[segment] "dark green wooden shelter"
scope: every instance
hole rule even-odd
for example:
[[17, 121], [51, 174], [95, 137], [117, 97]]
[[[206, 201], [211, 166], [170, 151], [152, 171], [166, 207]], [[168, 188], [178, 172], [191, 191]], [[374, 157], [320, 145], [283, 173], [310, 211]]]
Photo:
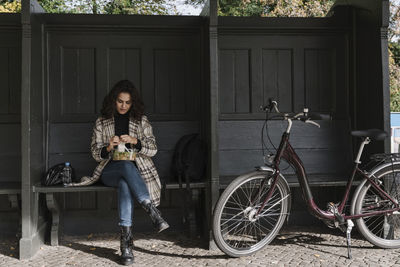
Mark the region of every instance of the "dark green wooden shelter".
[[[70, 161], [79, 175], [89, 175], [95, 165], [89, 154], [89, 144], [93, 123], [99, 112], [103, 98], [113, 84], [120, 79], [130, 79], [139, 87], [158, 142], [159, 152], [154, 159], [162, 179], [170, 177], [169, 168], [175, 143], [182, 135], [197, 132], [208, 141], [209, 155], [205, 191], [201, 197], [204, 215], [209, 220], [220, 191], [232, 178], [263, 163], [259, 139], [264, 114], [258, 109], [271, 97], [276, 98], [282, 111], [295, 112], [306, 106], [313, 111], [331, 113], [333, 118], [332, 122], [326, 122], [320, 131], [301, 127], [295, 128], [293, 143], [304, 162], [312, 183], [323, 185], [341, 185], [345, 179], [345, 167], [351, 162], [354, 143], [348, 134], [350, 129], [381, 128], [389, 132], [389, 86], [387, 37], [389, 13], [389, 0], [338, 0], [326, 18], [281, 18], [217, 17], [217, 0], [210, 0], [200, 16], [147, 16], [46, 14], [35, 0], [22, 0], [22, 12], [18, 14], [0, 14], [0, 196], [0, 232], [21, 231], [20, 259], [33, 257], [43, 241], [50, 222], [43, 195], [33, 190], [33, 186], [39, 183], [46, 169], [58, 162]], [[94, 230], [86, 225], [96, 226], [96, 231], [112, 230], [115, 220], [113, 211], [109, 212], [109, 202], [115, 202], [115, 194], [111, 192], [90, 192], [84, 194], [78, 193], [58, 194], [63, 211], [64, 231], [71, 233], [82, 233]], [[177, 201], [171, 193], [162, 208], [167, 216]], [[282, 126], [280, 122], [272, 122], [271, 127], [272, 140], [278, 140]], [[389, 141], [373, 144], [371, 151], [389, 151]], [[20, 200], [21, 225], [17, 213], [10, 208], [18, 206], [17, 195]], [[289, 170], [287, 176], [292, 185], [296, 185], [293, 175]], [[103, 224], [97, 223], [101, 217]]]

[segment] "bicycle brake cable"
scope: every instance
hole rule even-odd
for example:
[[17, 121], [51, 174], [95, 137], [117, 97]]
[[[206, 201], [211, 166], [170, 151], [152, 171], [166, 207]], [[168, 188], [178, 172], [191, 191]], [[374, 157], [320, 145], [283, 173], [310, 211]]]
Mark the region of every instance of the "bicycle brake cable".
[[268, 119], [269, 112], [266, 112], [266, 116], [262, 129], [261, 133], [261, 137], [262, 151], [264, 159], [265, 157], [265, 150], [266, 150], [271, 154], [273, 154], [271, 150], [268, 147], [264, 140], [264, 127], [267, 134], [268, 139], [270, 143], [275, 150], [275, 153], [277, 149], [276, 148], [272, 142], [272, 141], [269, 135], [268, 126]]

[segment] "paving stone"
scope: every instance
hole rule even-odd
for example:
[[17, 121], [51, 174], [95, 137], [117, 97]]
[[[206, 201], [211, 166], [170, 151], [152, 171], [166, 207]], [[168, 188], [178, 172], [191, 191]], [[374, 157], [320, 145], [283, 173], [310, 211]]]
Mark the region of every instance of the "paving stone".
[[[154, 266], [166, 266], [170, 267], [181, 266], [281, 266], [400, 266], [400, 249], [387, 250], [374, 247], [360, 236], [355, 233], [352, 242], [352, 260], [347, 259], [347, 249], [344, 234], [339, 231], [316, 227], [295, 227], [291, 226], [282, 230], [279, 236], [270, 244], [263, 249], [250, 256], [239, 258], [229, 258], [220, 251], [210, 251], [204, 248], [204, 242], [198, 238], [191, 239], [182, 233], [166, 232], [158, 235], [153, 233], [137, 233], [134, 240], [135, 250], [135, 266], [149, 267]], [[119, 266], [119, 233], [106, 233], [86, 236], [64, 236], [58, 247], [52, 247], [44, 244], [37, 254], [31, 260], [18, 260], [18, 241], [11, 238], [0, 240], [0, 266], [32, 266], [36, 267], [45, 266]]]

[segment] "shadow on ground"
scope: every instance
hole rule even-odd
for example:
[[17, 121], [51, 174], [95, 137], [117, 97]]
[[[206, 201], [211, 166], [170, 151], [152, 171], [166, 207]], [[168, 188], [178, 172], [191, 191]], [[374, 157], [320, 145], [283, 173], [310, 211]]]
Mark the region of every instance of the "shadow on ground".
[[0, 255], [3, 255], [12, 258], [19, 259], [19, 237], [6, 236], [2, 236], [0, 239]]
[[[346, 237], [344, 233], [338, 229], [329, 229], [331, 228], [316, 226], [318, 227], [290, 227], [290, 230], [286, 230], [284, 229], [280, 235], [272, 241], [270, 245], [274, 246], [295, 245], [310, 249], [324, 253], [330, 254], [336, 256], [347, 258], [347, 252]], [[367, 241], [356, 231], [352, 231], [351, 241], [358, 240]], [[343, 243], [332, 243], [327, 240], [328, 235], [333, 236], [336, 238], [343, 238]], [[372, 245], [370, 246], [364, 246], [356, 245], [352, 242], [351, 248], [373, 249], [377, 249], [377, 247]], [[333, 250], [328, 248], [342, 248], [340, 254]], [[320, 236], [325, 234], [325, 237]]]
[[[200, 248], [207, 249], [204, 245], [204, 239], [196, 238], [190, 238], [181, 233], [171, 232], [158, 234], [152, 233], [137, 233], [134, 238], [134, 251], [152, 255], [161, 255], [171, 257], [194, 259], [225, 259], [230, 258], [224, 254], [216, 255], [190, 255], [177, 252], [177, 253], [161, 251], [159, 249], [153, 250], [146, 246], [136, 245], [138, 240], [147, 240], [151, 239], [167, 241], [174, 244], [170, 246], [178, 246], [185, 249], [188, 248]], [[103, 246], [97, 246], [80, 243], [79, 240], [86, 241], [102, 241], [105, 239], [119, 242], [119, 234], [115, 233], [116, 234], [98, 235], [94, 235], [89, 239], [85, 236], [74, 236], [71, 241], [69, 237], [64, 238], [60, 243], [61, 245], [72, 249], [77, 250], [111, 260], [117, 263], [119, 262], [120, 255], [120, 251], [112, 248], [106, 248]]]

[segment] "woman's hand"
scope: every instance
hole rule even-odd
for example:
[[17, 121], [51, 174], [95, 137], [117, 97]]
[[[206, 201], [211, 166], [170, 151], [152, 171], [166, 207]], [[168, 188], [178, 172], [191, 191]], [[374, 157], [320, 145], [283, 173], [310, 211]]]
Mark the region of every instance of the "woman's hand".
[[114, 146], [117, 146], [120, 142], [120, 138], [117, 136], [112, 137], [109, 141], [109, 147], [108, 145], [107, 150], [109, 153], [112, 149], [113, 151]]
[[122, 142], [129, 143], [135, 145], [136, 145], [138, 141], [137, 142], [137, 138], [129, 136], [130, 135], [121, 135], [120, 139]]

